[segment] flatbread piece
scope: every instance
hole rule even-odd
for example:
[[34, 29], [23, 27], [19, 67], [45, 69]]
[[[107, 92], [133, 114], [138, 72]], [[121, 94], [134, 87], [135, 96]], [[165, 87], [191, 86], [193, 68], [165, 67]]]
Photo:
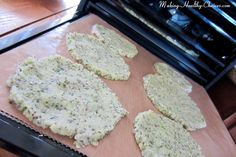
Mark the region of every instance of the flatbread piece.
[[31, 57], [26, 59], [22, 64], [20, 64], [15, 74], [8, 79], [7, 83], [10, 88], [10, 101], [14, 103], [19, 110], [31, 121], [38, 126], [45, 128], [48, 128], [55, 133], [66, 136], [74, 137], [76, 146], [79, 147], [90, 144], [97, 145], [99, 140], [100, 140], [113, 129], [120, 119], [128, 113], [119, 102], [117, 97], [105, 83], [96, 75], [94, 73], [84, 69], [82, 65], [71, 62], [69, 59], [57, 55], [40, 59], [36, 59]]
[[190, 98], [186, 92], [181, 89], [178, 85], [171, 80], [167, 78], [164, 76], [156, 74], [149, 74], [143, 77], [144, 84], [144, 87], [147, 95], [154, 105], [156, 107], [164, 114], [183, 125], [186, 129], [191, 131], [202, 128], [206, 127], [206, 123], [202, 114], [196, 103]]
[[188, 131], [184, 129], [181, 125], [161, 115], [150, 110], [138, 114], [135, 119], [134, 124], [134, 128], [135, 138], [138, 145], [141, 151], [143, 157], [202, 157], [201, 149], [199, 145], [195, 142]]
[[117, 54], [112, 53], [110, 48], [100, 40], [99, 39], [92, 35], [74, 32], [72, 32], [67, 34], [66, 42], [67, 44], [68, 49], [73, 58], [83, 64], [86, 68], [107, 79], [114, 80], [128, 80], [128, 79], [130, 75], [129, 67], [125, 62], [122, 57]]

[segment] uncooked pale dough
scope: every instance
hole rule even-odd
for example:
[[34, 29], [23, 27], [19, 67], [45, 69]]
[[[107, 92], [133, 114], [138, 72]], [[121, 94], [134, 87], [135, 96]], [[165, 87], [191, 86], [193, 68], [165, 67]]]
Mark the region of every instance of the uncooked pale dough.
[[7, 83], [10, 88], [10, 101], [14, 102], [16, 106], [30, 121], [39, 126], [45, 128], [50, 128], [55, 133], [67, 136], [74, 137], [76, 146], [79, 147], [90, 144], [96, 145], [99, 140], [101, 139], [113, 129], [119, 120], [127, 114], [127, 112], [120, 104], [117, 97], [105, 83], [95, 74], [83, 68], [82, 64], [76, 64], [65, 58], [57, 55], [40, 59], [30, 58], [26, 59], [18, 68], [16, 72], [7, 82]]
[[151, 100], [154, 105], [155, 106], [164, 114], [183, 125], [186, 129], [191, 131], [197, 129], [206, 127], [206, 124], [204, 118], [196, 104], [188, 95], [185, 91], [181, 90], [178, 85], [171, 80], [162, 75], [154, 74], [149, 74], [145, 76], [144, 75], [143, 81], [144, 79], [144, 87], [146, 91], [147, 95]]
[[183, 75], [182, 75], [178, 72], [168, 65], [164, 63], [160, 63], [158, 62], [154, 64], [154, 66], [157, 72], [161, 74], [161, 75], [165, 75], [166, 77], [166, 78], [170, 79], [174, 82], [178, 84], [182, 89], [188, 93], [190, 93], [192, 91], [192, 87], [191, 83], [186, 80]]
[[201, 149], [199, 145], [193, 140], [189, 132], [185, 130], [182, 126], [175, 122], [159, 114], [154, 113], [154, 112], [150, 110], [138, 114], [135, 119], [134, 123], [135, 131], [134, 129], [135, 134], [135, 138], [138, 145], [141, 150], [143, 157], [202, 157]]
[[80, 62], [88, 69], [95, 72], [97, 74], [102, 76], [107, 79], [116, 80], [128, 80], [128, 79], [130, 75], [129, 67], [125, 62], [122, 57], [117, 54], [112, 53], [110, 48], [100, 40], [94, 36], [92, 35], [74, 32], [72, 33], [68, 33], [67, 36], [67, 46], [69, 51], [73, 58]]
[[105, 41], [103, 42], [109, 46], [112, 51], [112, 52], [120, 55], [125, 57], [132, 58], [138, 54], [138, 51], [135, 45], [130, 42], [114, 31], [107, 28], [101, 25], [95, 24], [92, 29], [92, 33], [93, 33], [102, 40]]

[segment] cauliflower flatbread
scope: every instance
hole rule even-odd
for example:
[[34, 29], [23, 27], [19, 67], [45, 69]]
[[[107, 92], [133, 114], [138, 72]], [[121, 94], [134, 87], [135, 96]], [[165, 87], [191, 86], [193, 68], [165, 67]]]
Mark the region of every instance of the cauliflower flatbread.
[[130, 75], [129, 67], [125, 62], [123, 58], [117, 54], [112, 53], [110, 48], [100, 40], [94, 36], [92, 35], [74, 32], [67, 34], [67, 38], [66, 41], [69, 52], [74, 59], [82, 63], [86, 68], [107, 79], [114, 80], [128, 80], [128, 79]]
[[7, 83], [10, 88], [10, 101], [14, 103], [19, 110], [31, 121], [38, 126], [45, 128], [48, 128], [55, 133], [66, 136], [74, 137], [75, 141], [76, 147], [80, 147], [90, 144], [97, 145], [99, 140], [100, 140], [113, 129], [120, 119], [128, 113], [119, 102], [117, 97], [105, 83], [95, 74], [83, 68], [81, 64], [72, 63], [69, 59], [57, 55], [40, 59], [28, 58], [19, 66], [15, 74], [8, 79]]
[[141, 151], [143, 157], [203, 157], [200, 146], [195, 142], [188, 131], [184, 129], [181, 125], [165, 117], [160, 114], [155, 113], [150, 110], [138, 114], [135, 119], [134, 124], [134, 128], [135, 138], [138, 145]]
[[144, 84], [144, 88], [148, 97], [152, 102], [154, 106], [158, 108], [160, 112], [183, 125], [186, 129], [191, 131], [194, 130], [206, 127], [206, 123], [202, 114], [196, 103], [190, 98], [186, 92], [179, 88], [179, 86], [171, 80], [167, 78], [164, 76], [156, 74], [149, 74], [143, 77]]

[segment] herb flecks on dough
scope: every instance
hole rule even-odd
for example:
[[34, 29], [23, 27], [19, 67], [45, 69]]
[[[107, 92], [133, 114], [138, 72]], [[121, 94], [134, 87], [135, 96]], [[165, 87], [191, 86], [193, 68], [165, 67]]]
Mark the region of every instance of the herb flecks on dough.
[[123, 58], [119, 55], [111, 52], [111, 49], [99, 39], [96, 37], [92, 35], [74, 32], [72, 32], [67, 34], [67, 41], [66, 39], [68, 49], [73, 58], [84, 65], [86, 68], [107, 79], [114, 80], [128, 80], [128, 79], [130, 75], [129, 67], [125, 62]]
[[107, 134], [114, 129], [119, 120], [127, 114], [127, 112], [119, 102], [117, 97], [105, 83], [95, 74], [83, 68], [81, 64], [72, 63], [69, 59], [56, 55], [40, 59], [28, 58], [19, 66], [16, 72], [7, 82], [7, 83], [10, 88], [10, 101], [15, 103], [16, 107], [31, 121], [38, 126], [45, 128], [49, 128], [53, 132], [61, 135], [73, 137], [75, 140], [76, 148], [90, 144], [97, 145], [99, 140], [100, 140]]
[[138, 145], [141, 151], [143, 157], [199, 157], [203, 157], [200, 146], [193, 140], [189, 132], [186, 130], [179, 124], [165, 117], [160, 114], [155, 113], [150, 110], [138, 114], [135, 119], [134, 124], [134, 128], [135, 138]]
[[206, 123], [202, 114], [200, 110], [197, 105], [185, 91], [180, 88], [178, 84], [172, 81], [174, 80], [169, 79], [164, 75], [153, 74], [149, 74], [145, 76], [144, 75], [143, 80], [144, 88], [148, 97], [152, 102], [154, 106], [158, 108], [160, 112], [179, 123], [183, 125], [186, 129], [191, 131], [202, 128], [206, 127]]

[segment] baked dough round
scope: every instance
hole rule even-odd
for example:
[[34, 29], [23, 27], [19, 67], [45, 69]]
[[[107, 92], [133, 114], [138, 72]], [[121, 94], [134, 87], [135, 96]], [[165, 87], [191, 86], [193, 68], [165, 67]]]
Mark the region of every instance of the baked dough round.
[[114, 80], [128, 80], [128, 79], [130, 75], [129, 67], [125, 62], [122, 57], [117, 54], [112, 53], [110, 48], [100, 40], [94, 36], [92, 35], [74, 32], [72, 32], [67, 34], [67, 41], [66, 39], [68, 49], [73, 58], [82, 63], [86, 68], [107, 79]]
[[141, 151], [143, 157], [202, 157], [201, 149], [199, 145], [195, 142], [188, 131], [184, 129], [181, 125], [161, 115], [150, 110], [138, 114], [135, 119], [134, 124], [134, 128], [135, 138], [138, 145]]
[[69, 59], [57, 55], [40, 59], [28, 58], [19, 66], [15, 74], [8, 79], [7, 83], [10, 88], [10, 101], [14, 102], [19, 110], [31, 121], [38, 126], [45, 128], [48, 128], [55, 133], [67, 136], [74, 137], [76, 146], [79, 147], [90, 144], [96, 145], [101, 139], [113, 129], [120, 119], [126, 115], [127, 111], [120, 104], [117, 97], [105, 83], [94, 73], [84, 69], [82, 65], [71, 62]]
[[192, 91], [192, 86], [190, 82], [185, 79], [183, 75], [178, 72], [168, 65], [164, 63], [162, 63], [158, 62], [154, 64], [154, 66], [156, 70], [159, 74], [163, 75], [167, 78], [172, 80], [174, 82], [181, 88], [186, 92], [189, 93]]
[[136, 46], [120, 35], [114, 31], [105, 27], [101, 25], [95, 24], [92, 29], [92, 33], [93, 33], [99, 38], [104, 41], [105, 44], [111, 49], [113, 53], [118, 54], [124, 57], [132, 58], [136, 56], [138, 54], [138, 50], [137, 50]]
[[178, 122], [183, 125], [186, 129], [190, 131], [206, 127], [206, 124], [203, 115], [202, 115], [200, 110], [197, 106], [195, 102], [189, 97], [187, 93], [180, 88], [179, 85], [174, 82], [170, 79], [169, 79], [164, 75], [153, 74], [149, 74], [143, 77], [144, 84], [144, 87], [147, 95], [154, 105], [156, 107], [165, 115]]

